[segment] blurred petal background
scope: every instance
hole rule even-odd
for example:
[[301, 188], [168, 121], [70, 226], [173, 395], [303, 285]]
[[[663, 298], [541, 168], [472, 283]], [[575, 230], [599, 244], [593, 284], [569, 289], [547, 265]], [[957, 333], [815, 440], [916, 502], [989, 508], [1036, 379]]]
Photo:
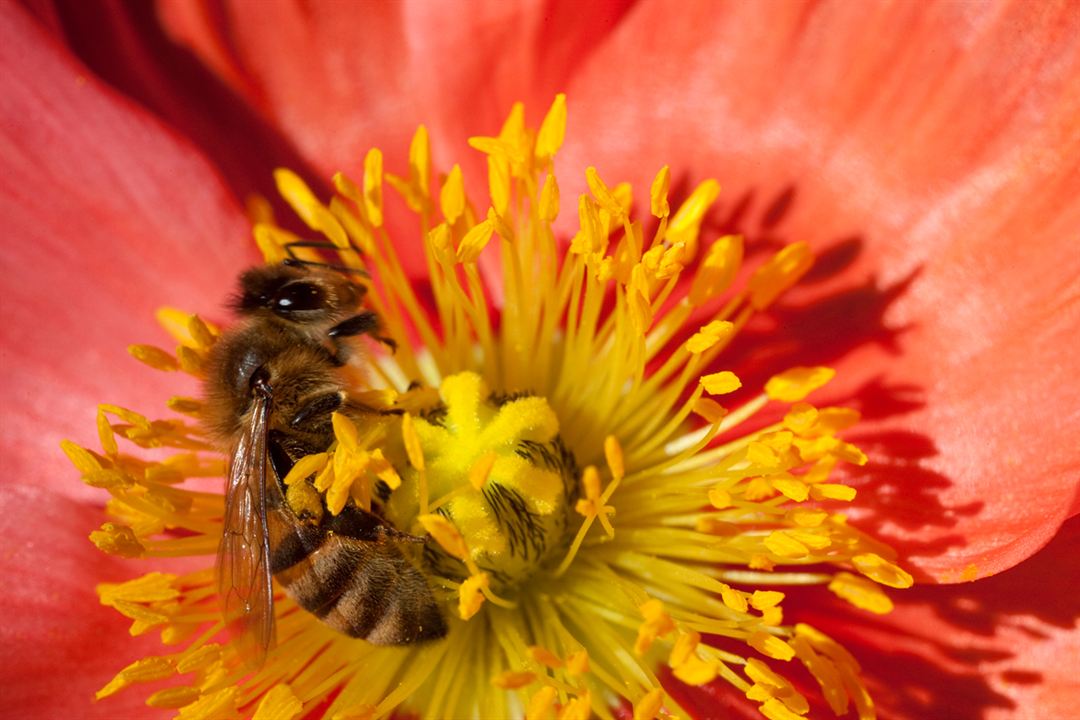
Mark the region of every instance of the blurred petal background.
[[[724, 357], [750, 387], [791, 364], [830, 364], [840, 371], [831, 398], [861, 409], [865, 418], [852, 438], [872, 459], [849, 479], [860, 489], [858, 524], [895, 545], [920, 582], [976, 582], [893, 594], [899, 609], [881, 620], [835, 605], [821, 588], [788, 609], [842, 639], [863, 663], [883, 717], [1075, 717], [1080, 684], [1066, 669], [1080, 666], [1077, 554], [1080, 464], [1080, 340], [1080, 9], [1062, 3], [605, 3], [579, 8], [572, 2], [372, 3], [234, 2], [39, 2], [0, 4], [0, 216], [4, 217], [2, 321], [5, 576], [21, 579], [0, 597], [0, 677], [10, 706], [40, 716], [108, 717], [148, 711], [127, 695], [91, 707], [90, 694], [153, 644], [126, 639], [123, 620], [97, 605], [93, 583], [134, 574], [84, 541], [101, 520], [102, 492], [79, 485], [57, 445], [62, 438], [92, 443], [96, 403], [111, 402], [151, 412], [168, 396], [197, 389], [139, 369], [124, 351], [130, 343], [163, 341], [152, 312], [169, 304], [224, 320], [221, 304], [238, 270], [257, 260], [242, 207], [253, 192], [274, 199], [271, 170], [290, 166], [318, 190], [337, 169], [356, 170], [368, 146], [381, 147], [389, 170], [403, 170], [409, 138], [418, 123], [428, 124], [439, 170], [459, 160], [467, 172], [483, 168], [465, 138], [494, 132], [512, 103], [521, 99], [535, 122], [559, 90], [569, 94], [570, 120], [559, 171], [577, 180], [562, 195], [576, 197], [590, 163], [609, 181], [630, 180], [641, 194], [660, 165], [671, 165], [676, 200], [708, 176], [725, 187], [703, 233], [743, 232], [751, 254], [805, 239], [819, 252], [815, 270]], [[695, 698], [703, 718], [752, 707], [716, 688]]]

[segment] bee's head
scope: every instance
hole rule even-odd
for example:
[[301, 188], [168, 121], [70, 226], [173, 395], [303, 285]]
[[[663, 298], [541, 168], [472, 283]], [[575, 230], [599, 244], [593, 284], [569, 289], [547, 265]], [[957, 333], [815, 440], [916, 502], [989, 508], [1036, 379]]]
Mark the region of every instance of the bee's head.
[[315, 324], [332, 323], [354, 312], [361, 301], [364, 291], [340, 273], [319, 267], [280, 264], [253, 268], [240, 275], [239, 290], [232, 303], [235, 310], [242, 315], [254, 315], [268, 313], [290, 322], [301, 324]]

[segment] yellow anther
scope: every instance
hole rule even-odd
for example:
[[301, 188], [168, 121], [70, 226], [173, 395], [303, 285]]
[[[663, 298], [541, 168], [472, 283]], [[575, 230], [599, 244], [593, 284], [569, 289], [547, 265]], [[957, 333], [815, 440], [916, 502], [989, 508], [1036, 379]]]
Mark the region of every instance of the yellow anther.
[[778, 491], [786, 497], [796, 502], [804, 502], [809, 497], [809, 489], [807, 485], [799, 480], [788, 477], [778, 477], [770, 480], [771, 485]]
[[606, 185], [600, 177], [595, 167], [590, 166], [586, 170], [586, 178], [587, 184], [595, 199], [599, 206], [610, 213], [617, 220], [621, 220], [623, 209]]
[[760, 708], [761, 713], [769, 720], [804, 720], [803, 716], [792, 711], [780, 700], [775, 698], [770, 698], [763, 703]]
[[633, 706], [633, 720], [653, 720], [659, 716], [663, 706], [664, 694], [662, 689], [658, 688], [654, 688], [641, 697]]
[[767, 263], [756, 270], [748, 282], [751, 306], [756, 310], [765, 309], [782, 293], [792, 286], [812, 267], [814, 259], [809, 246], [804, 242], [798, 242], [787, 246], [770, 259]]
[[385, 457], [381, 448], [376, 448], [371, 453], [370, 457], [371, 461], [368, 470], [374, 474], [378, 479], [383, 481], [392, 491], [401, 486], [401, 479], [392, 463]]
[[329, 454], [324, 452], [306, 456], [296, 462], [287, 474], [283, 481], [286, 486], [290, 486], [296, 483], [304, 480], [311, 475], [319, 472], [327, 466], [329, 459]]
[[306, 225], [313, 230], [324, 233], [338, 247], [344, 248], [349, 246], [347, 235], [336, 218], [314, 195], [305, 182], [295, 173], [286, 169], [280, 168], [274, 171], [274, 178], [279, 192]]
[[751, 477], [742, 488], [742, 496], [746, 501], [756, 502], [774, 497], [777, 493], [765, 477]]
[[490, 217], [471, 228], [463, 238], [457, 250], [456, 258], [459, 263], [475, 263], [483, 250], [491, 239], [494, 233], [495, 225]]
[[697, 415], [713, 425], [720, 423], [727, 414], [727, 410], [717, 402], [709, 398], [702, 397], [695, 400], [691, 409]]
[[183, 674], [196, 671], [202, 668], [212, 665], [221, 659], [222, 653], [222, 647], [215, 643], [209, 643], [198, 648], [187, 652], [177, 661], [176, 666], [177, 672]]
[[552, 669], [561, 668], [564, 663], [559, 657], [545, 647], [535, 645], [527, 648], [527, 652], [531, 659], [540, 664]]
[[287, 684], [280, 684], [272, 687], [262, 698], [251, 720], [292, 720], [301, 714], [303, 705]]
[[583, 675], [589, 671], [590, 665], [588, 652], [584, 649], [580, 649], [569, 654], [566, 661], [567, 672], [573, 676]]
[[209, 325], [197, 315], [193, 314], [188, 317], [187, 328], [189, 334], [197, 349], [206, 351], [211, 348], [216, 342], [216, 336]]
[[431, 158], [429, 134], [425, 126], [421, 124], [417, 129], [410, 143], [409, 156], [410, 179], [421, 196], [427, 197], [429, 193], [429, 180], [431, 172]]
[[228, 686], [216, 691], [203, 695], [194, 703], [181, 709], [175, 720], [211, 720], [222, 717], [231, 717], [237, 715], [236, 703], [239, 690], [238, 686]]
[[359, 439], [357, 427], [350, 418], [344, 414], [339, 412], [333, 412], [331, 417], [333, 430], [336, 438], [339, 444], [339, 450], [355, 451], [358, 449]]
[[456, 252], [453, 246], [451, 230], [445, 222], [439, 224], [428, 233], [428, 239], [434, 255], [436, 259], [441, 263], [449, 263], [455, 259]]
[[137, 683], [151, 682], [171, 677], [175, 674], [176, 670], [171, 660], [165, 657], [148, 657], [136, 661], [123, 669], [103, 688], [96, 693], [96, 698], [99, 700], [112, 695], [124, 688]]
[[536, 681], [536, 676], [533, 672], [527, 671], [504, 671], [491, 678], [491, 684], [495, 687], [502, 689], [513, 690], [520, 689], [529, 685]]
[[320, 492], [326, 492], [331, 485], [334, 479], [334, 463], [328, 462], [326, 466], [317, 474], [314, 483], [315, 488]]
[[874, 553], [868, 553], [852, 557], [852, 564], [860, 573], [881, 584], [900, 589], [911, 587], [913, 583], [913, 579], [911, 575], [893, 563]]
[[810, 393], [828, 383], [835, 375], [835, 370], [827, 367], [795, 367], [772, 377], [767, 382], [765, 388], [766, 395], [771, 399], [789, 403], [801, 401]]
[[678, 275], [682, 270], [690, 259], [686, 245], [682, 242], [675, 242], [662, 253], [656, 272], [657, 279], [665, 280]]
[[128, 353], [141, 362], [155, 369], [163, 371], [176, 371], [180, 367], [177, 359], [166, 351], [151, 345], [136, 344], [128, 347]]
[[762, 661], [755, 658], [749, 658], [745, 667], [745, 673], [753, 682], [766, 686], [775, 690], [784, 690], [791, 689], [792, 685], [783, 677], [776, 673], [766, 664]]
[[490, 590], [490, 578], [488, 574], [482, 572], [470, 576], [463, 581], [459, 589], [459, 600], [458, 611], [462, 620], [468, 620], [479, 611], [485, 600], [484, 590]]
[[743, 253], [743, 241], [741, 236], [729, 235], [720, 238], [712, 244], [698, 268], [693, 279], [688, 297], [692, 306], [697, 307], [723, 294], [732, 284], [742, 263]]
[[99, 530], [90, 533], [89, 538], [100, 550], [109, 554], [127, 558], [141, 557], [145, 552], [145, 548], [134, 533], [133, 529], [125, 525], [107, 522], [103, 524]]
[[175, 396], [168, 399], [166, 404], [168, 408], [182, 414], [199, 416], [204, 412], [205, 406], [202, 401], [187, 397], [179, 396]]
[[548, 223], [552, 223], [557, 217], [559, 212], [560, 196], [559, 187], [555, 177], [552, 173], [546, 176], [540, 196], [539, 213], [541, 218]]
[[837, 716], [846, 715], [849, 705], [849, 699], [839, 672], [835, 664], [829, 659], [815, 652], [807, 639], [797, 635], [791, 642], [796, 651], [796, 655], [803, 663], [819, 683], [826, 701]]
[[113, 606], [118, 602], [147, 603], [161, 602], [174, 599], [179, 595], [179, 591], [175, 587], [176, 575], [153, 572], [139, 578], [121, 583], [100, 583], [96, 589], [102, 604]]
[[276, 229], [264, 224], [256, 224], [253, 228], [253, 236], [257, 246], [266, 264], [277, 264], [285, 260], [289, 256], [283, 248], [283, 242], [279, 241], [280, 232]]
[[598, 472], [594, 466], [590, 466], [585, 469], [582, 477], [582, 481], [585, 497], [578, 500], [575, 506], [575, 511], [587, 518], [597, 518], [610, 538], [614, 536], [614, 529], [610, 522], [609, 516], [615, 514], [615, 507], [605, 504], [600, 491], [600, 482]]
[[440, 206], [442, 213], [448, 224], [454, 225], [464, 212], [466, 202], [463, 178], [460, 166], [455, 163], [447, 176], [440, 193]]
[[827, 532], [816, 528], [791, 528], [784, 531], [789, 537], [801, 543], [811, 549], [820, 550], [827, 548], [833, 543]]
[[584, 691], [578, 696], [572, 698], [561, 710], [558, 714], [558, 720], [588, 720], [591, 716], [591, 695], [588, 691]]
[[732, 506], [732, 496], [727, 490], [718, 486], [709, 490], [708, 495], [710, 504], [715, 508], [721, 510], [728, 508]]
[[799, 527], [804, 527], [808, 528], [821, 526], [828, 517], [828, 513], [822, 510], [802, 508], [793, 508], [786, 513], [786, 518]]
[[807, 403], [800, 402], [792, 406], [791, 410], [785, 415], [783, 422], [784, 426], [796, 434], [803, 435], [807, 434], [815, 425], [819, 416], [819, 411], [813, 406]]
[[198, 352], [187, 346], [181, 345], [176, 348], [176, 357], [180, 370], [192, 375], [201, 376], [203, 373], [203, 358]]
[[368, 221], [375, 227], [381, 227], [383, 223], [383, 154], [378, 148], [371, 148], [366, 155], [364, 162], [363, 191], [364, 208]]
[[566, 98], [564, 94], [560, 93], [556, 96], [541, 125], [537, 136], [535, 156], [540, 163], [547, 161], [554, 157], [562, 145], [564, 140], [567, 117]]
[[480, 456], [469, 469], [468, 478], [470, 485], [478, 491], [483, 489], [489, 477], [498, 456], [493, 450]]
[[364, 475], [370, 462], [370, 455], [365, 452], [352, 453], [340, 448], [335, 452], [333, 461], [334, 476], [329, 488], [327, 489], [325, 498], [327, 509], [335, 516], [339, 515], [350, 497], [354, 498], [363, 509], [370, 510], [371, 490], [370, 483]]
[[146, 705], [153, 708], [176, 709], [186, 706], [197, 700], [201, 692], [197, 687], [179, 686], [165, 689], [154, 693], [147, 698]]
[[614, 480], [621, 480], [625, 475], [624, 457], [621, 445], [616, 437], [612, 435], [608, 435], [605, 439], [604, 444], [604, 452], [606, 461]]
[[681, 664], [673, 668], [673, 674], [681, 681], [692, 686], [701, 686], [710, 683], [717, 677], [718, 667], [716, 662], [702, 659], [697, 654], [692, 654]]
[[420, 515], [417, 519], [424, 528], [448, 554], [463, 561], [467, 558], [469, 553], [467, 544], [458, 530], [447, 518], [437, 514]]
[[103, 450], [108, 457], [115, 459], [119, 452], [114, 433], [105, 411], [99, 407], [96, 420], [99, 439]]
[[540, 689], [530, 698], [525, 715], [526, 720], [547, 720], [553, 716], [555, 702], [558, 692], [556, 688], [551, 686], [545, 686]]
[[781, 639], [773, 635], [761, 631], [757, 631], [748, 638], [748, 644], [766, 656], [783, 661], [787, 661], [794, 657], [795, 653], [793, 648]]
[[857, 492], [855, 488], [841, 484], [823, 483], [810, 485], [810, 497], [816, 501], [833, 500], [845, 502], [851, 502], [856, 496]]
[[594, 253], [602, 252], [607, 242], [607, 236], [599, 217], [599, 209], [595, 202], [586, 195], [580, 195], [578, 205], [578, 211], [580, 231], [572, 240], [570, 249], [572, 253], [588, 255]]
[[809, 550], [805, 545], [791, 537], [791, 535], [785, 531], [774, 531], [767, 536], [763, 542], [766, 548], [767, 548], [776, 555], [787, 558], [801, 558], [809, 555]]
[[718, 395], [731, 393], [741, 387], [741, 381], [733, 372], [727, 371], [720, 372], [707, 375], [700, 377], [700, 383], [709, 394]]
[[868, 462], [868, 458], [862, 450], [856, 446], [850, 443], [839, 440], [832, 450], [832, 454], [836, 457], [841, 460], [855, 465], [862, 466]]
[[831, 435], [849, 428], [857, 424], [861, 417], [860, 413], [854, 409], [837, 407], [831, 407], [820, 410], [816, 421], [807, 432], [824, 435]]
[[720, 592], [723, 603], [732, 610], [739, 613], [746, 613], [749, 608], [746, 594], [726, 585], [723, 585]]
[[857, 576], [850, 573], [839, 572], [828, 585], [828, 589], [841, 598], [861, 609], [877, 614], [886, 614], [892, 611], [894, 606], [891, 600], [878, 585], [866, 578]]
[[746, 452], [746, 459], [752, 465], [760, 469], [770, 469], [779, 466], [779, 458], [773, 448], [767, 444], [759, 441], [753, 441], [748, 444]]
[[700, 354], [718, 344], [727, 343], [735, 333], [735, 326], [729, 321], [713, 321], [702, 327], [686, 341], [686, 349], [693, 354]]
[[668, 197], [671, 175], [669, 166], [665, 165], [660, 170], [655, 177], [650, 187], [650, 208], [652, 215], [658, 218], [664, 218], [669, 216], [670, 212], [670, 207], [668, 201]]
[[670, 220], [666, 235], [667, 239], [671, 242], [682, 242], [686, 244], [688, 258], [693, 258], [697, 252], [699, 234], [701, 225], [707, 212], [718, 196], [720, 191], [720, 184], [715, 180], [709, 179], [699, 184]]
[[785, 597], [784, 593], [777, 591], [767, 591], [755, 590], [751, 596], [750, 603], [755, 609], [762, 611], [779, 605]]
[[691, 630], [691, 631], [682, 632], [678, 635], [670, 653], [668, 663], [670, 667], [675, 668], [683, 664], [695, 653], [700, 641], [700, 633]]
[[661, 601], [652, 599], [640, 605], [639, 609], [645, 619], [639, 626], [634, 650], [637, 655], [642, 655], [647, 652], [657, 638], [668, 634], [676, 629], [674, 622], [666, 612]]

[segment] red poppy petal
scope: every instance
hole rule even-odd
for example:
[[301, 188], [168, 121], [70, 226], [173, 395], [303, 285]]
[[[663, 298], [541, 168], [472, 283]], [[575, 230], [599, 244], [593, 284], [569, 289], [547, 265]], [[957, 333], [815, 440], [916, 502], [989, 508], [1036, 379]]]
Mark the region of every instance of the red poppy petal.
[[703, 176], [722, 179], [725, 199], [707, 232], [744, 231], [759, 251], [796, 239], [808, 239], [822, 251], [822, 261], [806, 286], [773, 313], [784, 327], [753, 335], [747, 360], [760, 378], [791, 364], [833, 363], [842, 372], [836, 395], [851, 390], [868, 417], [876, 457], [889, 463], [870, 473], [862, 502], [878, 503], [865, 525], [898, 544], [921, 574], [948, 581], [998, 572], [1036, 551], [1075, 506], [1080, 446], [1071, 435], [1080, 417], [1080, 353], [1074, 352], [1080, 320], [1080, 255], [1074, 248], [1080, 220], [1080, 138], [1074, 131], [1080, 108], [1080, 17], [1073, 8], [1004, 1], [991, 4], [736, 3], [671, 11], [664, 2], [641, 3], [592, 56], [570, 84], [571, 123], [562, 168], [595, 163], [609, 184], [626, 178], [643, 188], [660, 165], [671, 164], [683, 196]]
[[863, 664], [872, 691], [884, 717], [907, 718], [947, 717], [962, 720], [981, 718], [1039, 719], [1073, 717], [1080, 702], [1080, 680], [1075, 673], [1080, 664], [1080, 618], [1075, 595], [1080, 583], [1080, 566], [1075, 561], [1080, 542], [1080, 520], [1073, 519], [1064, 524], [1052, 542], [1025, 562], [997, 576], [968, 584], [946, 587], [924, 587], [892, 594], [898, 608], [892, 613], [875, 620], [837, 622], [839, 609], [829, 616], [807, 617], [851, 650]]
[[6, 485], [0, 496], [0, 532], [4, 539], [4, 552], [0, 554], [0, 574], [7, 579], [0, 601], [0, 684], [4, 689], [5, 715], [13, 717], [99, 719], [167, 716], [143, 706], [143, 695], [137, 692], [122, 693], [96, 703], [93, 694], [106, 685], [118, 671], [139, 657], [162, 652], [154, 633], [133, 640], [127, 632], [131, 622], [109, 608], [101, 606], [93, 589], [95, 582], [130, 579], [133, 564], [103, 555], [86, 538], [101, 522], [100, 510], [37, 487]]
[[[863, 667], [862, 677], [872, 695], [880, 717], [895, 720], [946, 718], [953, 720], [1035, 720], [1073, 717], [1080, 700], [1080, 682], [1074, 670], [1080, 666], [1080, 634], [1076, 632], [1080, 616], [1074, 594], [1080, 583], [1080, 568], [1074, 560], [1080, 543], [1080, 518], [1065, 523], [1051, 543], [1025, 562], [994, 577], [962, 585], [926, 587], [890, 593], [897, 608], [886, 616], [873, 616], [841, 603], [823, 588], [790, 592], [784, 603], [786, 623], [809, 623], [842, 644]], [[752, 706], [725, 682], [694, 689], [671, 681], [669, 688], [695, 718], [753, 717]], [[797, 663], [779, 666], [812, 701], [811, 717], [832, 717], [814, 681]]]
[[[287, 139], [270, 126], [248, 102], [190, 52], [170, 41], [159, 24], [154, 3], [88, 3], [77, 0], [55, 0], [59, 10], [51, 13], [39, 10], [42, 20], [66, 44], [72, 53], [102, 80], [152, 112], [202, 150], [239, 200], [246, 201], [254, 192], [271, 201], [283, 223], [290, 224], [292, 213], [278, 196], [272, 175], [275, 168], [288, 167], [308, 178], [310, 184], [324, 195], [329, 177], [314, 178]], [[185, 3], [183, 7], [187, 12], [210, 12], [205, 4]]]
[[6, 290], [0, 309], [0, 329], [4, 350], [2, 392], [5, 413], [0, 441], [6, 475], [70, 494], [100, 499], [100, 491], [81, 487], [58, 447], [63, 438], [95, 446], [95, 403], [110, 402], [158, 415], [168, 395], [197, 392], [194, 383], [146, 369], [125, 353], [127, 344], [153, 342], [172, 350], [171, 342], [157, 326], [152, 313], [160, 306], [173, 305], [215, 316], [238, 271], [255, 260], [244, 219], [211, 168], [188, 146], [100, 85], [14, 4], [0, 10], [0, 145], [3, 149], [4, 171], [0, 177], [0, 214], [6, 221], [5, 249], [0, 264]]
[[418, 123], [427, 123], [435, 146], [448, 166], [466, 152], [464, 141], [468, 135], [495, 132], [514, 100], [527, 101], [532, 114], [541, 113], [566, 80], [633, 5], [629, 0], [605, 3], [483, 2], [462, 6], [455, 3], [329, 3], [302, 5], [283, 1], [258, 3], [226, 2], [215, 13], [181, 0], [166, 0], [160, 5], [162, 22], [177, 41], [186, 44], [293, 139], [303, 155], [326, 175], [342, 169], [354, 171], [367, 148], [378, 145], [387, 155], [387, 169], [402, 172], [409, 140]]

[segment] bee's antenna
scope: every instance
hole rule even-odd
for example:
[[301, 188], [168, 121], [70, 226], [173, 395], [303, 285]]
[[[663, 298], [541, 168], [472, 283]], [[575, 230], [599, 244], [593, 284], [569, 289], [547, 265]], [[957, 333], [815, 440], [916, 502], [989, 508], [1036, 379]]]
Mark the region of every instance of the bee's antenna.
[[354, 252], [359, 252], [351, 246], [342, 248], [331, 242], [325, 241], [296, 241], [284, 244], [283, 248], [289, 257], [283, 260], [283, 264], [291, 266], [320, 267], [344, 273], [353, 274], [366, 278], [370, 277], [369, 273], [365, 270], [344, 265], [317, 261], [306, 260], [296, 257], [295, 248], [312, 248], [337, 251], [343, 251], [350, 250]]

